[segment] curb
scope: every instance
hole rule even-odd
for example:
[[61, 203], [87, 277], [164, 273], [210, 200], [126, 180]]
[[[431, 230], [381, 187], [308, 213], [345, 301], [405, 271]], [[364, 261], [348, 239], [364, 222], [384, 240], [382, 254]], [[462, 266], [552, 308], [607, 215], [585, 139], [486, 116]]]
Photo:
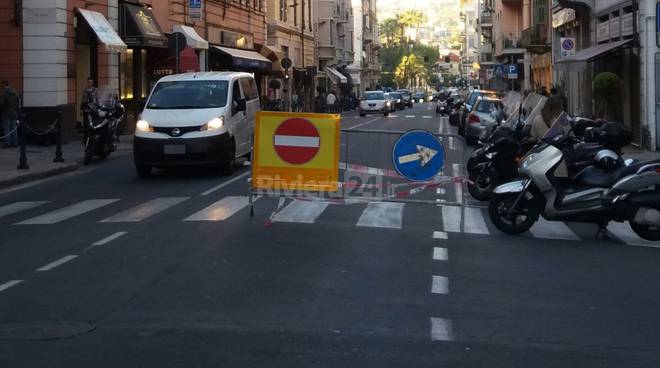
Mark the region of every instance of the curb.
[[9, 179], [5, 180], [0, 180], [0, 188], [5, 188], [17, 185], [50, 177], [55, 176], [66, 173], [76, 171], [80, 167], [80, 163], [73, 163], [65, 165], [59, 167], [44, 171], [30, 173]]

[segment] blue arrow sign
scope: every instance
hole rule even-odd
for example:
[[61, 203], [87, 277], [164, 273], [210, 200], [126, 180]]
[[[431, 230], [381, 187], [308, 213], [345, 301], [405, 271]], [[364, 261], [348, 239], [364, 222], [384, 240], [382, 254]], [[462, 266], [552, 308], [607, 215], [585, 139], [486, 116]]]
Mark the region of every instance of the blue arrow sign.
[[438, 138], [433, 134], [427, 131], [419, 130], [411, 130], [399, 137], [395, 143], [392, 150], [392, 156], [393, 164], [397, 172], [403, 177], [412, 181], [426, 181], [431, 179], [437, 175], [442, 169], [444, 164], [444, 147]]
[[189, 7], [192, 8], [201, 8], [202, 6], [202, 0], [189, 0]]

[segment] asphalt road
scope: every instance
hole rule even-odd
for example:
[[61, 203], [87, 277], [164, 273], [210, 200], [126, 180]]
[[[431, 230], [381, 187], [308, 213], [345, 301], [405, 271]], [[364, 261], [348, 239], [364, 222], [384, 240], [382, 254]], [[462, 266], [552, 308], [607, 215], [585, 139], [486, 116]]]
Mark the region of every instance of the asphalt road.
[[[287, 200], [271, 227], [265, 224], [279, 203], [276, 198], [259, 198], [255, 203], [255, 216], [250, 219], [246, 199], [248, 167], [242, 168], [229, 178], [205, 171], [161, 171], [148, 180], [137, 180], [130, 157], [114, 157], [85, 171], [0, 192], [0, 367], [541, 367], [658, 367], [660, 356], [660, 250], [633, 237], [624, 225], [610, 228], [610, 240], [596, 240], [593, 226], [546, 222], [519, 237], [507, 236], [495, 231], [480, 204], [471, 201], [463, 213], [456, 205], [464, 195], [459, 185], [450, 182], [401, 197], [403, 202], [358, 201], [347, 204]], [[342, 162], [371, 167], [364, 172], [341, 172], [343, 180], [368, 179], [391, 166], [391, 134], [372, 131], [422, 129], [446, 134], [452, 129], [435, 116], [429, 103], [384, 117], [344, 114], [342, 148]], [[462, 176], [462, 147], [459, 139], [443, 136], [447, 155], [443, 178]], [[350, 197], [376, 199], [384, 193], [354, 191]], [[391, 182], [377, 174], [376, 188]]]

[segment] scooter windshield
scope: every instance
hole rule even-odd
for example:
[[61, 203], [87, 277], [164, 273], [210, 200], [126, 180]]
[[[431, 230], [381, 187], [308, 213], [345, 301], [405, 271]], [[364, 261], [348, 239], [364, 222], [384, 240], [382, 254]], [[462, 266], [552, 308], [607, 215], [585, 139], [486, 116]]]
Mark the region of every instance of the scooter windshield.
[[98, 88], [96, 92], [96, 104], [101, 107], [105, 108], [109, 108], [114, 107], [117, 101], [117, 96], [118, 96], [116, 88], [109, 85], [105, 85]]
[[568, 115], [566, 112], [562, 112], [555, 120], [550, 128], [542, 138], [542, 141], [547, 142], [551, 142], [561, 140], [565, 137], [569, 135], [571, 130], [570, 124], [568, 119]]

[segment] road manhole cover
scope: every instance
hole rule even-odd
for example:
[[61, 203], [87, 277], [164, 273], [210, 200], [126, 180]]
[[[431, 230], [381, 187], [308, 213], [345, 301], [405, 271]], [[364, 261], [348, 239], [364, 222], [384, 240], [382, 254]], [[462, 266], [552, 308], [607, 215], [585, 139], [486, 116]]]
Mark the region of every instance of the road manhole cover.
[[86, 333], [91, 331], [96, 327], [92, 324], [87, 322], [73, 321], [28, 321], [26, 322], [13, 322], [0, 324], [0, 340], [19, 340], [24, 341], [39, 340], [60, 339], [67, 338]]

